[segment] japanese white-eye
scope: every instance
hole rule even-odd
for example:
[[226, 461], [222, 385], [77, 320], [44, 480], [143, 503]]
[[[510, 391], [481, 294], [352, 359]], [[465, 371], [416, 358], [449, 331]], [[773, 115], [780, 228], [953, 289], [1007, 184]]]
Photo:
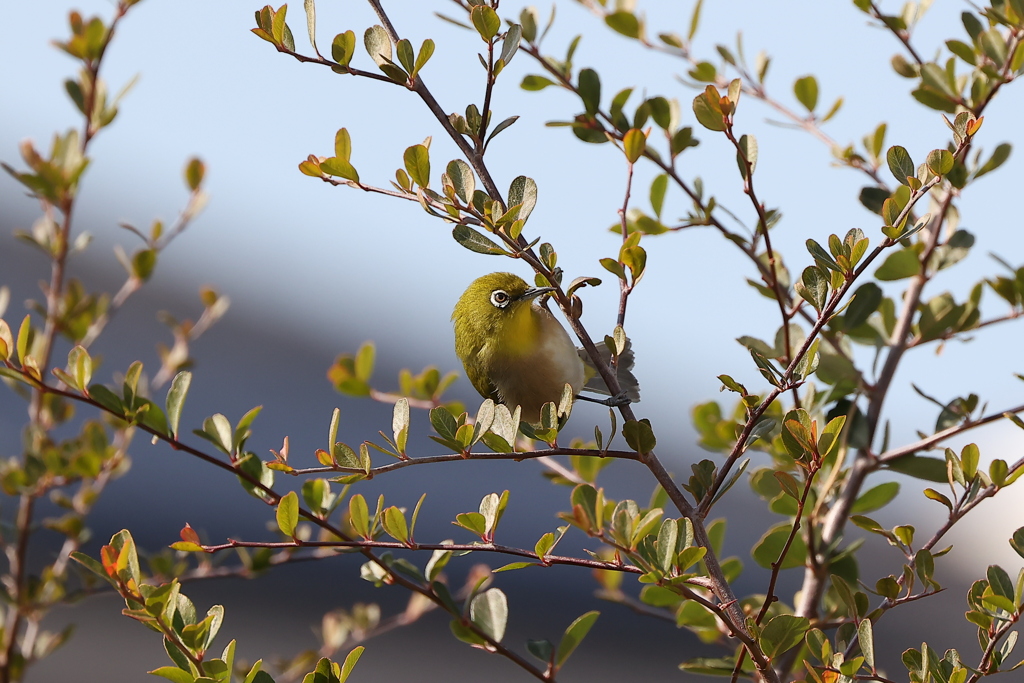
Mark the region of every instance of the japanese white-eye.
[[[546, 307], [546, 294], [554, 290], [550, 287], [534, 288], [515, 274], [498, 272], [485, 275], [473, 281], [461, 296], [453, 312], [456, 351], [472, 384], [483, 397], [505, 404], [512, 410], [518, 405], [522, 407], [521, 420], [534, 423], [539, 421], [541, 407], [548, 402], [558, 404], [566, 384], [571, 385], [574, 395], [585, 389], [608, 395], [608, 391], [586, 353], [576, 347], [563, 327]], [[630, 371], [633, 365], [633, 352], [628, 348], [618, 357], [617, 374], [624, 395], [620, 400], [639, 401], [639, 388]]]

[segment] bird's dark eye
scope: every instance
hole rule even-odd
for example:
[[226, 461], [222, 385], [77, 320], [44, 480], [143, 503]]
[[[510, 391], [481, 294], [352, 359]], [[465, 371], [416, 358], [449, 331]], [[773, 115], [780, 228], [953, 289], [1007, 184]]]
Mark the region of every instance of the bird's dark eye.
[[490, 300], [493, 305], [499, 308], [503, 308], [508, 305], [511, 299], [508, 293], [503, 290], [494, 290], [491, 295]]

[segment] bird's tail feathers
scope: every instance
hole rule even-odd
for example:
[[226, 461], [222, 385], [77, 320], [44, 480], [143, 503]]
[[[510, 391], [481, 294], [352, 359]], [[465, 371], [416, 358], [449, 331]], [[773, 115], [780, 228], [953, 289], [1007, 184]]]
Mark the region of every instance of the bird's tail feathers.
[[[627, 338], [623, 352], [619, 354], [617, 368], [617, 377], [620, 388], [633, 403], [640, 401], [640, 389], [638, 381], [632, 371], [635, 363], [635, 359], [630, 340]], [[580, 347], [577, 351], [584, 363], [586, 380], [583, 390], [592, 392], [607, 396], [612, 394], [609, 390], [586, 350]], [[609, 364], [612, 356], [611, 351], [603, 344], [598, 344], [598, 349], [603, 363]]]

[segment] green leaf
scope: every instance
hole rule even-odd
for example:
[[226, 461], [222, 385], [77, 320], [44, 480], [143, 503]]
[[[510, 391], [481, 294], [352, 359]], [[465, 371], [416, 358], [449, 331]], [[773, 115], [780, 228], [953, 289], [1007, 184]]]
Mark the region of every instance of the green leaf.
[[387, 533], [398, 541], [404, 544], [409, 542], [409, 535], [407, 523], [403, 513], [398, 507], [390, 506], [384, 510], [381, 521], [385, 531]]
[[798, 294], [820, 312], [825, 305], [827, 300], [830, 279], [818, 266], [809, 266], [801, 273], [801, 280], [794, 285]]
[[844, 328], [849, 329], [856, 328], [868, 320], [869, 316], [877, 310], [883, 298], [883, 293], [880, 287], [872, 282], [867, 282], [859, 287], [855, 292], [851, 301], [846, 310], [844, 318]]
[[521, 561], [523, 562], [515, 562], [507, 564], [493, 570], [493, 573], [516, 570], [531, 566], [543, 566], [538, 563], [534, 562]]
[[875, 649], [872, 623], [870, 619], [862, 619], [858, 627], [858, 641], [865, 663], [871, 671], [875, 670]]
[[699, 546], [691, 546], [683, 550], [678, 554], [676, 562], [678, 564], [680, 571], [686, 571], [690, 566], [703, 559], [707, 552], [706, 548]]
[[315, 0], [304, 0], [304, 6], [307, 22], [307, 30], [310, 42], [315, 52], [319, 53], [316, 46], [316, 38], [315, 33], [316, 25]]
[[461, 513], [457, 515], [454, 524], [468, 530], [482, 538], [487, 534], [487, 523], [485, 518], [480, 512], [470, 512], [468, 513]]
[[628, 161], [633, 165], [642, 156], [646, 148], [646, 137], [642, 131], [634, 128], [626, 132], [623, 139], [623, 148]]
[[31, 324], [31, 317], [28, 313], [24, 318], [19, 330], [17, 337], [16, 347], [18, 359], [23, 367], [26, 361], [31, 340], [34, 335], [34, 331]]
[[[274, 475], [273, 470], [269, 469], [264, 462], [252, 453], [245, 453], [235, 463], [235, 468], [257, 481], [265, 487], [269, 488], [273, 486]], [[239, 480], [244, 490], [262, 500], [268, 500], [271, 495], [240, 475]]]
[[756, 138], [752, 135], [744, 135], [740, 137], [738, 141], [737, 161], [741, 175], [745, 180], [747, 177], [747, 164], [752, 175], [756, 167], [758, 155], [758, 150]]
[[[792, 522], [784, 522], [770, 528], [752, 549], [752, 556], [759, 565], [765, 568], [771, 568], [772, 564], [778, 560], [792, 529]], [[797, 534], [781, 566], [784, 569], [803, 566], [807, 557], [807, 548], [801, 534]]]
[[201, 160], [197, 158], [191, 158], [185, 168], [185, 176], [186, 184], [193, 193], [200, 188], [205, 174], [205, 166]]
[[975, 174], [975, 179], [995, 170], [1001, 166], [1009, 157], [1012, 149], [1010, 144], [1006, 143], [1002, 143], [995, 148], [992, 155], [978, 170]]
[[164, 666], [148, 672], [153, 675], [162, 677], [175, 683], [193, 683], [197, 679], [189, 672], [181, 669], [176, 666]]
[[831, 119], [837, 114], [844, 103], [844, 97], [838, 97], [833, 104], [821, 119], [822, 123], [827, 122]]
[[512, 23], [506, 33], [502, 43], [500, 58], [504, 65], [508, 65], [518, 50], [521, 42], [523, 33], [522, 26], [518, 24]]
[[581, 70], [578, 77], [578, 82], [577, 89], [584, 106], [586, 113], [591, 116], [596, 115], [600, 107], [601, 91], [601, 85], [599, 75], [592, 69], [587, 68]]
[[349, 161], [336, 157], [330, 157], [321, 162], [319, 166], [322, 172], [328, 175], [339, 177], [355, 182], [359, 182], [359, 174]]
[[354, 32], [350, 30], [343, 33], [336, 35], [332, 43], [332, 56], [335, 62], [347, 68], [354, 54], [355, 50], [356, 37]]
[[175, 375], [171, 383], [166, 400], [166, 408], [167, 418], [171, 436], [177, 438], [178, 434], [180, 419], [186, 397], [190, 386], [191, 378], [191, 373], [187, 371], [181, 371]]
[[980, 36], [980, 43], [983, 50], [988, 57], [1000, 67], [1006, 62], [1007, 54], [1007, 47], [1006, 42], [1001, 33], [995, 27], [983, 32]]
[[289, 537], [293, 537], [298, 521], [298, 514], [299, 508], [298, 497], [294, 491], [291, 491], [281, 498], [277, 507], [276, 515], [278, 526], [282, 533]]
[[375, 348], [374, 344], [370, 342], [366, 342], [358, 349], [354, 359], [354, 373], [356, 378], [362, 382], [366, 382], [371, 378], [375, 361]]
[[781, 614], [773, 618], [763, 627], [758, 640], [765, 655], [772, 659], [795, 646], [801, 642], [810, 625], [808, 618], [785, 614]]
[[905, 185], [909, 185], [908, 178], [915, 177], [915, 166], [909, 154], [906, 149], [900, 146], [891, 146], [888, 151], [886, 157], [889, 168], [896, 180]]
[[415, 61], [410, 72], [410, 77], [415, 77], [425, 65], [433, 54], [435, 50], [435, 42], [428, 38], [423, 41], [419, 50], [416, 56]]
[[404, 153], [404, 163], [407, 171], [414, 182], [422, 187], [428, 187], [430, 180], [430, 169], [429, 152], [426, 146], [422, 144], [417, 144], [407, 148]]
[[670, 151], [673, 157], [681, 153], [690, 147], [695, 147], [699, 145], [699, 141], [692, 136], [692, 127], [682, 127], [672, 137], [670, 143]]
[[356, 494], [349, 499], [349, 516], [351, 525], [360, 536], [364, 538], [370, 538], [371, 534], [369, 524], [369, 512], [367, 504], [362, 494]]
[[882, 596], [891, 599], [895, 599], [898, 595], [900, 591], [900, 586], [897, 582], [894, 577], [890, 575], [879, 579], [876, 583], [876, 592]]
[[718, 77], [718, 72], [714, 64], [706, 61], [702, 61], [697, 63], [694, 68], [687, 72], [690, 77], [696, 81], [704, 83], [715, 83]]
[[345, 683], [366, 648], [363, 646], [357, 646], [350, 651], [346, 657], [341, 668], [340, 683]]
[[414, 67], [415, 57], [411, 42], [407, 39], [400, 39], [396, 46], [396, 51], [399, 62], [406, 72], [411, 72]]
[[641, 454], [653, 452], [657, 442], [649, 421], [650, 420], [644, 419], [639, 421], [631, 420], [623, 424], [622, 433], [629, 447]]
[[1012, 548], [1024, 559], [1024, 527], [1019, 527], [1013, 534], [1009, 541]]
[[805, 243], [806, 248], [821, 268], [841, 273], [843, 271], [828, 252], [818, 243], [812, 239], [808, 239]]
[[555, 655], [554, 661], [556, 669], [561, 668], [588, 633], [601, 612], [591, 611], [582, 615], [572, 622], [565, 632], [558, 645]]
[[500, 496], [494, 492], [483, 497], [478, 508], [479, 513], [485, 518], [485, 526], [488, 533], [493, 536], [500, 521], [508, 502], [509, 493], [506, 489]]
[[446, 169], [446, 173], [451, 181], [457, 196], [461, 199], [463, 203], [470, 204], [475, 190], [475, 178], [472, 170], [468, 163], [460, 159], [457, 159], [450, 162]]
[[392, 423], [394, 442], [397, 447], [400, 454], [404, 454], [406, 446], [410, 424], [410, 419], [409, 400], [404, 397], [396, 401], [393, 412], [393, 421]]
[[[12, 353], [16, 348], [10, 328], [7, 322], [0, 318], [0, 361], [5, 361], [9, 359]], [[0, 315], [6, 309], [8, 298], [7, 292], [10, 291], [5, 288], [0, 288]]]
[[459, 424], [448, 410], [443, 407], [437, 407], [430, 410], [429, 417], [431, 424], [437, 433], [442, 437], [446, 439], [454, 439], [456, 432], [459, 428]]
[[636, 39], [640, 36], [641, 28], [639, 20], [632, 12], [626, 11], [619, 11], [610, 13], [605, 16], [605, 21], [608, 26], [615, 31], [627, 37]]
[[699, 24], [703, 0], [698, 0], [694, 7], [690, 22], [688, 33], [688, 40], [692, 41], [697, 31]]
[[392, 61], [392, 44], [385, 29], [379, 25], [374, 25], [367, 29], [364, 34], [364, 46], [371, 59], [379, 66], [386, 64]]
[[[917, 101], [930, 108], [952, 114], [956, 113], [958, 109], [958, 103], [947, 94], [938, 91], [929, 87], [921, 87], [914, 90], [911, 94]], [[930, 73], [926, 67], [922, 71], [922, 75]]]
[[632, 547], [638, 546], [644, 537], [652, 531], [657, 524], [663, 513], [662, 508], [653, 508], [646, 513], [637, 523], [629, 542]]
[[460, 224], [455, 226], [452, 233], [453, 237], [459, 244], [473, 252], [490, 255], [504, 255], [508, 253], [501, 248], [493, 241], [476, 230], [465, 225]]
[[286, 19], [287, 5], [283, 5], [273, 16], [271, 27], [272, 34], [274, 38], [278, 43], [282, 43], [284, 39], [284, 33], [287, 26], [286, 23]]
[[773, 473], [785, 493], [797, 501], [801, 498], [801, 492], [799, 484], [793, 476], [786, 472], [782, 471], [777, 471]]
[[543, 76], [535, 75], [526, 75], [523, 79], [520, 86], [523, 90], [530, 91], [538, 91], [550, 86], [556, 85], [555, 82]]
[[678, 540], [678, 523], [673, 519], [665, 519], [662, 523], [658, 536], [657, 543], [657, 552], [658, 564], [663, 572], [667, 574], [671, 572], [676, 559], [676, 551]]
[[471, 645], [478, 646], [486, 645], [486, 641], [480, 636], [466, 625], [459, 619], [453, 619], [449, 624], [451, 631], [456, 638]]
[[726, 127], [723, 113], [717, 99], [718, 95], [713, 86], [709, 86], [706, 91], [696, 96], [693, 101], [693, 111], [699, 123], [710, 130], [715, 131], [724, 131]]
[[990, 464], [989, 471], [989, 475], [994, 485], [998, 487], [1001, 487], [1007, 484], [1008, 465], [1003, 459], [994, 459]]
[[470, 617], [473, 623], [496, 642], [500, 642], [504, 636], [508, 617], [508, 605], [506, 595], [499, 588], [491, 588], [473, 598], [470, 607]]
[[70, 554], [70, 558], [77, 562], [97, 576], [114, 586], [114, 582], [106, 572], [102, 563], [91, 557], [83, 553], [77, 551]]
[[531, 178], [524, 176], [519, 176], [511, 182], [508, 194], [509, 207], [521, 205], [518, 216], [519, 219], [525, 222], [529, 217], [536, 206], [538, 190], [536, 182]]
[[196, 431], [196, 434], [206, 439], [218, 447], [223, 452], [229, 454], [233, 452], [231, 445], [234, 438], [231, 429], [231, 424], [222, 414], [218, 413], [203, 421], [203, 431]]
[[859, 196], [859, 200], [864, 207], [876, 214], [880, 214], [882, 210], [884, 201], [889, 198], [889, 194], [885, 189], [869, 186], [861, 189]]
[[797, 99], [809, 112], [813, 112], [816, 107], [818, 99], [818, 85], [814, 75], [808, 75], [797, 80], [794, 84], [794, 93]]
[[883, 507], [893, 500], [898, 494], [900, 486], [897, 482], [886, 482], [870, 489], [859, 496], [851, 508], [851, 514], [862, 514], [872, 512]]
[[112, 413], [120, 417], [124, 417], [125, 413], [125, 409], [121, 399], [114, 394], [110, 389], [103, 385], [96, 384], [89, 386], [88, 393], [90, 398]]
[[907, 455], [886, 463], [885, 468], [923, 480], [941, 483], [947, 483], [946, 466], [945, 460], [931, 457]]
[[500, 29], [501, 25], [501, 19], [493, 9], [486, 5], [476, 5], [472, 7], [471, 16], [472, 23], [484, 41], [489, 42], [497, 33]]
[[894, 281], [917, 275], [922, 271], [917, 251], [908, 247], [892, 252], [875, 272], [875, 278], [882, 281]]
[[526, 649], [536, 658], [545, 664], [549, 663], [554, 652], [554, 646], [550, 641], [544, 640], [531, 640], [526, 640]]
[[352, 148], [351, 137], [346, 128], [342, 128], [337, 131], [335, 138], [335, 155], [339, 160], [350, 161]]
[[987, 570], [987, 578], [993, 593], [1013, 601], [1014, 599], [1014, 585], [1006, 571], [997, 565], [990, 565]]
[[942, 149], [937, 149], [930, 152], [927, 157], [926, 162], [929, 169], [937, 175], [944, 176], [954, 169], [954, 157], [949, 151]]
[[76, 389], [81, 390], [88, 386], [92, 378], [93, 370], [93, 361], [87, 350], [79, 344], [71, 349], [68, 355], [68, 360], [67, 371], [73, 381], [69, 385]]
[[931, 488], [926, 488], [924, 491], [924, 495], [928, 498], [941, 503], [952, 513], [953, 505], [947, 496]]
[[[679, 665], [679, 669], [689, 673], [706, 676], [730, 677], [735, 667], [735, 660], [731, 657], [723, 658], [697, 658], [685, 661]], [[693, 623], [692, 629], [701, 633], [707, 633], [714, 634], [715, 630], [713, 616], [710, 625], [704, 621], [706, 612], [698, 616], [701, 621], [685, 623]], [[686, 604], [680, 614], [689, 617], [686, 613]], [[695, 605], [696, 609], [704, 610], [693, 603], [688, 603]]]
[[650, 190], [650, 200], [652, 208], [655, 214], [660, 220], [669, 179], [667, 174], [659, 174], [652, 182]]
[[519, 119], [519, 115], [511, 116], [505, 119], [495, 126], [488, 136], [487, 140], [488, 142], [504, 130], [511, 126]]

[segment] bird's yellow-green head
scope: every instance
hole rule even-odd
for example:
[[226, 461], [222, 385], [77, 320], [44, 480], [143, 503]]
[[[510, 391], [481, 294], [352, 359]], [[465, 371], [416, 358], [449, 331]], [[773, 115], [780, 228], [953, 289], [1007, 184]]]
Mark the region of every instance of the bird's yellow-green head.
[[489, 344], [503, 355], [508, 354], [516, 355], [520, 349], [527, 349], [536, 341], [537, 332], [530, 309], [536, 297], [553, 290], [549, 287], [534, 288], [516, 274], [500, 272], [482, 276], [471, 283], [460, 298], [452, 314], [455, 330], [457, 352], [461, 359]]

